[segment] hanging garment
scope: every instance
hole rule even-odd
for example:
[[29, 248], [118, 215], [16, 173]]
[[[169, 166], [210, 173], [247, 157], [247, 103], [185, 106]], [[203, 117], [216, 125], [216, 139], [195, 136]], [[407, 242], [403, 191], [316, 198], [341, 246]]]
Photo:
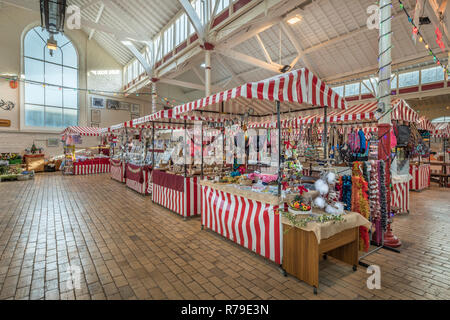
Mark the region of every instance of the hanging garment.
[[359, 139], [360, 141], [359, 153], [364, 154], [365, 154], [366, 150], [366, 140], [364, 132], [360, 129], [358, 132]]

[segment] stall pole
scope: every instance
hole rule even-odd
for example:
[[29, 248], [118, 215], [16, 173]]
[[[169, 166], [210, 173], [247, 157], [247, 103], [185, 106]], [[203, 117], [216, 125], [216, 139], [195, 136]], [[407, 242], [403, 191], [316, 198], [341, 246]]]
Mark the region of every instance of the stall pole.
[[203, 181], [204, 171], [204, 151], [203, 134], [203, 120], [201, 123], [201, 178]]
[[[187, 151], [188, 153], [187, 146], [187, 134], [186, 129], [187, 131], [187, 124], [185, 119], [184, 121], [184, 138], [185, 144], [184, 161], [184, 173], [185, 179], [187, 176], [187, 163], [186, 165], [187, 159]], [[189, 151], [190, 153], [190, 150]]]
[[324, 130], [323, 135], [324, 149], [325, 161], [328, 161], [328, 135], [327, 137], [328, 131], [327, 115], [327, 111], [328, 107], [326, 105], [324, 108]]
[[156, 167], [155, 162], [155, 128], [153, 123], [152, 130], [152, 165], [153, 169]]
[[280, 198], [281, 194], [281, 176], [282, 178], [281, 171], [281, 130], [280, 111], [280, 101], [276, 101], [277, 115], [278, 136], [278, 162], [278, 195]]

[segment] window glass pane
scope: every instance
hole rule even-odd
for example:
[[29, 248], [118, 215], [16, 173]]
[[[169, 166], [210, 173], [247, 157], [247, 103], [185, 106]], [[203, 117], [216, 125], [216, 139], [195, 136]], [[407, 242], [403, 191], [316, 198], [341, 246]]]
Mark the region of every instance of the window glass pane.
[[444, 73], [442, 68], [440, 67], [435, 67], [433, 68], [425, 69], [420, 72], [422, 72], [421, 79], [421, 83], [423, 84], [435, 82], [439, 82], [444, 80]]
[[43, 59], [44, 55], [44, 49], [45, 43], [41, 37], [39, 37], [38, 33], [33, 30], [30, 30], [25, 37], [24, 42], [25, 49], [24, 50], [24, 55], [30, 57], [36, 58], [39, 59]]
[[58, 47], [62, 48], [64, 46], [69, 43], [70, 43], [70, 40], [65, 36], [61, 33], [56, 34], [58, 35], [54, 35], [54, 39], [56, 40]]
[[54, 63], [58, 64], [62, 64], [63, 63], [62, 58], [62, 52], [60, 48], [59, 48], [56, 50], [52, 50], [52, 55], [50, 55], [50, 50], [46, 48], [45, 49], [44, 51], [45, 55], [45, 61]]
[[64, 101], [63, 99], [64, 107], [66, 108], [78, 109], [78, 91], [69, 89], [63, 89], [63, 93]]
[[24, 58], [25, 66], [24, 64], [25, 71], [24, 69], [25, 75], [25, 79], [39, 82], [43, 83], [44, 81], [44, 62], [28, 58]]
[[227, 9], [228, 9], [229, 5], [229, 0], [217, 0], [215, 1], [220, 1], [219, 8], [218, 6], [218, 10], [217, 12], [219, 13], [224, 10]]
[[76, 68], [78, 65], [78, 59], [76, 51], [72, 44], [70, 42], [63, 47], [62, 46], [63, 58], [63, 64], [66, 66], [68, 66]]
[[419, 71], [412, 71], [414, 72], [402, 73], [404, 74], [399, 74], [399, 86], [400, 88], [405, 87], [414, 86], [419, 84]]
[[42, 85], [38, 85], [27, 83], [25, 83], [25, 103], [39, 104], [43, 105], [45, 103], [44, 100], [44, 88]]
[[28, 105], [26, 103], [25, 108], [25, 125], [28, 126], [39, 127], [43, 127], [44, 125], [44, 107], [40, 106]]
[[370, 83], [369, 79], [367, 79], [362, 82], [364, 83], [361, 83], [361, 94], [367, 94], [372, 93], [372, 89], [373, 90]]
[[64, 67], [63, 70], [63, 83], [64, 87], [75, 88], [79, 87], [78, 86], [78, 70], [70, 68]]
[[47, 127], [58, 128], [62, 127], [62, 110], [63, 109], [59, 108], [46, 107], [45, 110], [45, 126]]
[[62, 89], [56, 87], [50, 86], [46, 86], [45, 89], [45, 105], [62, 107]]
[[79, 125], [78, 124], [78, 114], [77, 110], [65, 109], [64, 110], [64, 127], [75, 126]]
[[42, 28], [43, 27], [38, 26], [33, 29], [42, 39], [46, 42], [48, 38], [49, 40], [50, 35], [48, 31], [47, 30]]
[[350, 96], [354, 96], [359, 95], [359, 88], [360, 84], [358, 83], [355, 83], [351, 84], [345, 85], [345, 95], [346, 97]]
[[397, 89], [397, 86], [398, 78], [396, 75], [391, 81], [391, 89]]
[[47, 84], [62, 85], [62, 66], [55, 65], [50, 63], [45, 63], [45, 81]]
[[[49, 37], [48, 32], [38, 27], [29, 31], [25, 37], [23, 50], [25, 55], [29, 55], [39, 59], [24, 58], [24, 73], [27, 80], [43, 82], [48, 85], [25, 83], [25, 125], [35, 127], [43, 127], [60, 128], [64, 125], [78, 125], [78, 58], [76, 50], [70, 40], [62, 34], [55, 35], [55, 39], [59, 46], [58, 50], [53, 51], [53, 56], [51, 56], [49, 50], [45, 47], [45, 43]], [[41, 52], [36, 53], [34, 48], [39, 44]], [[60, 86], [68, 87], [70, 89], [64, 89]]]

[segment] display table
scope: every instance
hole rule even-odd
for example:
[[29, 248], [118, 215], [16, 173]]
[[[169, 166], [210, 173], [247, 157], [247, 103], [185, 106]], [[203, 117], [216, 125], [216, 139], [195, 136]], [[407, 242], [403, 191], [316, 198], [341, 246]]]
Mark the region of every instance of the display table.
[[186, 177], [169, 173], [159, 170], [154, 170], [152, 176], [152, 201], [186, 218], [189, 217], [201, 214], [201, 188], [199, 183], [200, 179], [199, 177]]
[[294, 227], [288, 219], [282, 217], [283, 230], [285, 230], [283, 238], [283, 262], [282, 266], [285, 271], [290, 274], [314, 287], [315, 294], [319, 285], [319, 260], [322, 255], [328, 255], [352, 266], [355, 271], [358, 263], [359, 237], [359, 226], [370, 228], [372, 224], [361, 215], [353, 212], [348, 212], [344, 217], [345, 221], [341, 222], [334, 222], [332, 221], [323, 223], [309, 222], [305, 228]]
[[135, 165], [128, 163], [125, 166], [125, 179], [127, 187], [128, 187], [137, 192], [144, 195], [148, 195], [148, 185], [150, 180], [151, 172], [151, 166], [143, 166]]
[[122, 183], [124, 183], [126, 182], [125, 177], [125, 167], [126, 163], [121, 160], [115, 160], [111, 159], [110, 162], [111, 168], [110, 166], [111, 178]]
[[392, 186], [391, 203], [391, 207], [394, 208], [394, 207], [399, 209], [399, 213], [409, 213], [409, 196], [411, 176], [409, 175], [400, 175], [392, 177]]
[[278, 264], [281, 264], [282, 252], [282, 238], [283, 234], [280, 216], [277, 212], [279, 200], [278, 197], [268, 194], [262, 194], [250, 191], [243, 191], [229, 185], [223, 185], [204, 180], [200, 182], [202, 190], [202, 226], [207, 228], [244, 247]]
[[430, 162], [431, 177], [436, 178], [437, 178], [437, 183], [438, 181], [440, 187], [450, 187], [449, 182], [450, 165], [447, 161], [447, 163], [441, 162]]
[[34, 170], [34, 172], [44, 172], [45, 166], [45, 155], [43, 154], [33, 154], [29, 155], [24, 155], [24, 161], [26, 165], [26, 171], [30, 171]]
[[74, 168], [74, 175], [87, 175], [92, 174], [109, 173], [110, 171], [110, 159], [108, 158], [94, 158], [96, 159], [87, 160], [80, 162], [76, 162], [73, 164]]
[[412, 164], [414, 163], [410, 164], [410, 175], [412, 176], [412, 180], [410, 182], [410, 189], [416, 191], [421, 191], [425, 189], [430, 187], [431, 169], [431, 168], [429, 164]]

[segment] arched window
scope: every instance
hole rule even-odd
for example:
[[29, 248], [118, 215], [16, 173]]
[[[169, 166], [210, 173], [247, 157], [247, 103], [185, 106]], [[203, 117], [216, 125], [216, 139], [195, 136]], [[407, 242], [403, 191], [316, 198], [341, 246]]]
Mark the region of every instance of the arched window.
[[36, 27], [28, 31], [24, 39], [23, 53], [24, 59], [24, 75], [26, 80], [24, 93], [25, 101], [25, 126], [32, 127], [43, 127], [55, 129], [70, 126], [78, 125], [78, 57], [76, 49], [68, 38], [61, 33], [53, 37], [57, 42], [57, 49], [51, 53], [47, 46], [47, 41], [51, 35], [40, 27]]

